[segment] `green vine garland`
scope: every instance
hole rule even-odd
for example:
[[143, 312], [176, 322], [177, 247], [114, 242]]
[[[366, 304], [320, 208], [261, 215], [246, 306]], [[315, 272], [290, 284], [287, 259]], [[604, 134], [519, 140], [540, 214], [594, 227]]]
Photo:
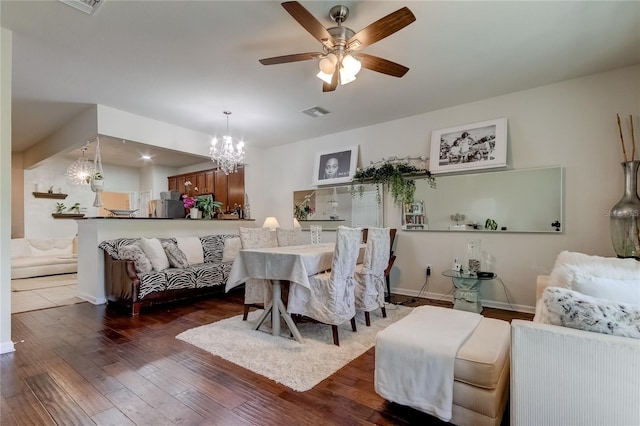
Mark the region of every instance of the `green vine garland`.
[[380, 187], [387, 187], [396, 205], [409, 204], [413, 203], [415, 191], [415, 180], [406, 178], [409, 176], [424, 177], [432, 188], [436, 187], [435, 177], [427, 170], [418, 168], [414, 166], [401, 162], [382, 161], [364, 168], [358, 168], [351, 183], [350, 191], [352, 195], [358, 194], [362, 196], [364, 192], [364, 184], [370, 183], [375, 184], [377, 193], [377, 200], [380, 204], [381, 198]]

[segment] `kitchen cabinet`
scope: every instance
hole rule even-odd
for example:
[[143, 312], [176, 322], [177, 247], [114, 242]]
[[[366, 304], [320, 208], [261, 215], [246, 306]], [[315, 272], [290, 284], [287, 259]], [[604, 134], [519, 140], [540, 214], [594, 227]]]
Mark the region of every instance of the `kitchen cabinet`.
[[227, 186], [228, 182], [228, 176], [221, 170], [216, 170], [214, 174], [215, 185], [215, 190], [214, 197], [215, 201], [219, 201], [223, 204], [220, 208], [223, 212], [227, 212], [229, 204], [228, 201], [228, 190]]
[[[208, 194], [213, 194], [215, 200], [222, 202], [222, 210], [226, 212], [234, 210], [234, 205], [243, 206], [245, 193], [244, 180], [244, 166], [239, 166], [237, 172], [226, 175], [220, 169], [211, 169], [177, 175], [168, 177], [168, 190], [176, 190], [183, 194], [194, 196]], [[184, 183], [188, 181], [192, 182], [190, 186], [185, 187]], [[194, 190], [197, 186], [198, 190]]]
[[229, 210], [234, 210], [236, 203], [242, 210], [244, 203], [244, 199], [245, 195], [244, 190], [244, 169], [240, 167], [238, 167], [238, 171], [236, 173], [232, 173], [228, 175], [227, 187], [227, 195]]

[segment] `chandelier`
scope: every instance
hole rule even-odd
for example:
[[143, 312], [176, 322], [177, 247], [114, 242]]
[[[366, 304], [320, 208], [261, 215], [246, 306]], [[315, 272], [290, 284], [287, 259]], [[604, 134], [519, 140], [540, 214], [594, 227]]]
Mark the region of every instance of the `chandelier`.
[[93, 170], [92, 164], [89, 161], [85, 156], [85, 152], [87, 149], [87, 145], [81, 149], [82, 155], [81, 157], [69, 166], [66, 172], [67, 177], [72, 184], [82, 186], [88, 186], [90, 183]]
[[218, 143], [218, 139], [214, 137], [211, 142], [210, 153], [212, 161], [218, 164], [219, 168], [227, 175], [232, 172], [236, 172], [238, 164], [244, 159], [245, 155], [244, 146], [244, 142], [240, 141], [235, 144], [235, 146], [229, 130], [229, 115], [231, 115], [231, 111], [222, 111], [226, 116], [227, 124], [226, 135], [222, 137], [222, 141], [219, 147]]

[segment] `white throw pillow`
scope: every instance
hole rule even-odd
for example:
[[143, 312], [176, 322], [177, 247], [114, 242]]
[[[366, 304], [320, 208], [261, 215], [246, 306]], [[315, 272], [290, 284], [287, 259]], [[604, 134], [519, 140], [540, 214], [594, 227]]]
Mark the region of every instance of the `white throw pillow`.
[[159, 271], [166, 269], [170, 267], [169, 261], [162, 246], [160, 241], [156, 238], [152, 238], [150, 239], [142, 237], [141, 240], [141, 246], [143, 250], [149, 259], [154, 270]]
[[571, 289], [573, 284], [576, 280], [577, 276], [583, 277], [584, 276], [599, 277], [617, 280], [640, 280], [640, 263], [633, 259], [624, 259], [608, 257], [594, 256], [575, 252], [563, 251], [558, 255], [553, 269], [550, 275], [549, 286], [566, 288]]
[[616, 302], [636, 305], [640, 305], [640, 274], [637, 280], [627, 280], [613, 279], [591, 276], [585, 276], [581, 274], [577, 274], [572, 281], [571, 288], [573, 290], [589, 296], [605, 299]]
[[26, 257], [31, 256], [31, 251], [30, 246], [27, 239], [23, 238], [18, 238], [16, 239], [11, 239], [11, 258]]
[[584, 295], [578, 292], [558, 287], [549, 287], [544, 290], [542, 301], [546, 307], [551, 324], [582, 330], [614, 335], [625, 337], [640, 338], [640, 306], [614, 302]]
[[224, 245], [222, 261], [225, 262], [229, 262], [234, 261], [237, 256], [242, 248], [241, 241], [239, 237], [235, 237], [231, 238], [226, 238]]
[[178, 247], [186, 256], [187, 260], [190, 265], [204, 263], [204, 254], [202, 245], [201, 241], [199, 237], [177, 237], [176, 239]]
[[72, 239], [28, 239], [32, 257], [33, 256], [57, 256], [72, 255]]

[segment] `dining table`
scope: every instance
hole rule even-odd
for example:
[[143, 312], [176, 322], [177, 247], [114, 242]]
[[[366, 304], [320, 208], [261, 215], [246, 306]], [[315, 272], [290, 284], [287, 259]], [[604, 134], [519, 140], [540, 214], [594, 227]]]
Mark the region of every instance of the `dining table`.
[[[321, 243], [289, 246], [249, 249], [242, 249], [234, 261], [225, 288], [226, 292], [244, 283], [247, 279], [252, 278], [269, 280], [273, 286], [272, 298], [266, 306], [255, 327], [256, 331], [271, 313], [272, 335], [280, 337], [280, 317], [283, 318], [295, 340], [304, 343], [300, 333], [282, 301], [281, 292], [282, 284], [287, 282], [291, 285], [301, 286], [310, 290], [311, 286], [309, 277], [331, 269], [335, 243]], [[365, 245], [362, 243], [358, 262], [361, 262]]]

